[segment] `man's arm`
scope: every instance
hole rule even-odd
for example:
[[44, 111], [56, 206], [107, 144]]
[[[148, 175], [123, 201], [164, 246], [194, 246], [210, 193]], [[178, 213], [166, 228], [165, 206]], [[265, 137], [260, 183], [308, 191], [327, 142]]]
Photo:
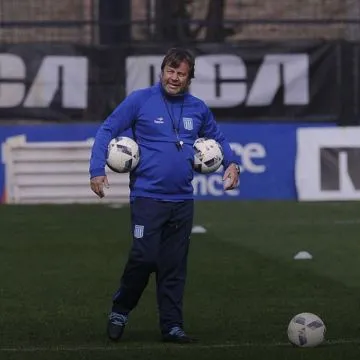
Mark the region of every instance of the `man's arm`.
[[204, 122], [200, 132], [199, 136], [213, 139], [217, 141], [222, 147], [224, 154], [224, 158], [223, 163], [225, 170], [223, 178], [225, 190], [229, 190], [233, 189], [238, 186], [239, 182], [239, 165], [235, 155], [230, 146], [224, 135], [220, 130], [218, 125], [215, 120], [213, 115], [209, 108], [204, 104]]
[[108, 145], [111, 140], [112, 139], [131, 127], [136, 118], [141, 101], [139, 92], [138, 91], [131, 94], [120, 104], [117, 107], [106, 119], [97, 131], [91, 153], [90, 162], [90, 187], [100, 198], [104, 197], [104, 188], [109, 186], [105, 171], [107, 153]]
[[97, 131], [92, 149], [90, 161], [90, 177], [105, 175], [105, 170], [107, 151], [108, 145], [112, 138], [117, 136], [124, 131], [130, 128], [137, 115], [139, 104], [139, 95], [137, 91], [131, 94], [121, 103], [117, 107], [106, 119]]

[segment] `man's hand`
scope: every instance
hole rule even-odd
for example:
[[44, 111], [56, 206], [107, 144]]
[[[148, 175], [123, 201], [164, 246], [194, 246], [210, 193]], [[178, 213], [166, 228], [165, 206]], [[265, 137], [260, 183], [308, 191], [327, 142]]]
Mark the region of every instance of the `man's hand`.
[[108, 181], [107, 176], [97, 176], [90, 179], [90, 186], [92, 190], [95, 194], [99, 196], [99, 198], [103, 198], [105, 196], [104, 191], [104, 187], [109, 189], [109, 185]]
[[235, 164], [233, 163], [229, 165], [225, 172], [223, 177], [224, 185], [224, 189], [227, 190], [231, 190], [235, 188], [239, 185], [239, 177], [238, 166]]

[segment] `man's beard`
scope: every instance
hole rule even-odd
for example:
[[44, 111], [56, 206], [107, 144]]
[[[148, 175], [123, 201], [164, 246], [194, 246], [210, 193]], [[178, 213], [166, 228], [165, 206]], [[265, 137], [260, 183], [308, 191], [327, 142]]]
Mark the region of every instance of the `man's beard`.
[[187, 82], [186, 84], [174, 85], [178, 87], [176, 87], [176, 92], [171, 91], [168, 86], [171, 84], [169, 82], [164, 80], [161, 77], [161, 83], [164, 90], [170, 95], [180, 95], [188, 91], [189, 87], [189, 83]]

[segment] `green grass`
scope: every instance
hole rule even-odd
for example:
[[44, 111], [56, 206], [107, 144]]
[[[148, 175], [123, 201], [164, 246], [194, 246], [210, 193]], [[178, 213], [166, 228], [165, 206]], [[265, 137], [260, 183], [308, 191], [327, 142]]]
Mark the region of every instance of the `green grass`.
[[[156, 309], [154, 282], [151, 281], [138, 306], [132, 314], [122, 342], [118, 344], [108, 343], [105, 335], [106, 317], [126, 260], [131, 241], [129, 234], [129, 211], [127, 207], [116, 209], [104, 206], [0, 206], [0, 359], [55, 359], [157, 359], [253, 359], [357, 359], [360, 354], [360, 330], [358, 324], [360, 301], [360, 203], [287, 203], [203, 202], [196, 205], [195, 223], [205, 226], [207, 233], [192, 236], [185, 301], [185, 315], [186, 331], [200, 339], [199, 344], [183, 346], [161, 344]], [[286, 329], [290, 318], [297, 313], [306, 311], [314, 312], [323, 318], [327, 326], [327, 342], [315, 349], [298, 349], [287, 344]], [[294, 253], [305, 249], [315, 256], [312, 261], [293, 261]]]

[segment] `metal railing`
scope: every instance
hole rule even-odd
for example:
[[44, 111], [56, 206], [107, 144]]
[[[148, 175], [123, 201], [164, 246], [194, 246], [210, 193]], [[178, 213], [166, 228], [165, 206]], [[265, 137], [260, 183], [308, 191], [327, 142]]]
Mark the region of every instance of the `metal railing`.
[[[101, 42], [101, 33], [104, 28], [114, 32], [130, 34], [122, 41], [133, 42], [145, 42], [158, 40], [191, 42], [208, 41], [230, 42], [240, 40], [275, 40], [313, 38], [360, 40], [360, 0], [301, 0], [182, 0], [183, 6], [180, 11], [175, 5], [180, 3], [175, 0], [131, 0], [128, 19], [120, 21], [102, 19], [99, 15], [99, 2], [109, 0], [0, 0], [0, 42], [5, 43], [44, 42], [62, 42], [84, 44], [97, 44]], [[159, 7], [162, 1], [165, 7]], [[217, 8], [214, 4], [223, 6]]]

